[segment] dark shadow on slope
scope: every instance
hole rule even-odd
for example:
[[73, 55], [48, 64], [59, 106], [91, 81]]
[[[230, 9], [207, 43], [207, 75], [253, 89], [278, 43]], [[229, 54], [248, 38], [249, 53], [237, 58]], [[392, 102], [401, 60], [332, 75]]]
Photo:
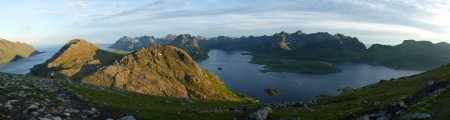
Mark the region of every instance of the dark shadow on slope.
[[98, 64], [87, 64], [83, 65], [79, 72], [69, 77], [70, 79], [74, 80], [79, 81], [83, 78], [93, 74], [101, 68], [105, 67], [114, 63], [114, 61], [121, 59], [124, 55], [104, 50], [99, 49], [95, 51], [97, 52], [96, 53], [94, 57], [95, 60], [99, 60], [101, 62]]

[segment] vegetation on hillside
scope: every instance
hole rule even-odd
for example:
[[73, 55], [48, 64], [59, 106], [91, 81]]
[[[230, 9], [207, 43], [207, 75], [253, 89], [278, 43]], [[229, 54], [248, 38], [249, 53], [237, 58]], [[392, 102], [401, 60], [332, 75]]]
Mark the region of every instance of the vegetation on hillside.
[[209, 119], [213, 118], [219, 120], [227, 120], [239, 118], [253, 111], [253, 109], [259, 104], [252, 102], [238, 102], [226, 101], [208, 100], [196, 99], [182, 98], [158, 96], [129, 92], [120, 89], [97, 87], [88, 87], [90, 85], [82, 84], [75, 86], [69, 86], [71, 91], [88, 100], [96, 103], [96, 105], [109, 109], [116, 110], [125, 115], [132, 115], [139, 119], [185, 119], [190, 120]]
[[331, 73], [340, 72], [339, 68], [336, 67], [330, 63], [322, 61], [308, 60], [283, 59], [279, 59], [272, 56], [263, 54], [251, 53], [252, 57], [250, 63], [264, 65], [264, 70], [260, 70], [263, 72], [287, 72], [298, 73], [319, 74]]
[[[429, 89], [438, 89], [434, 87], [437, 86], [441, 89], [446, 89], [450, 80], [450, 65], [446, 65], [434, 70], [411, 76], [387, 81], [383, 80], [382, 82], [361, 88], [335, 96], [326, 96], [315, 100], [319, 104], [307, 107], [299, 107], [274, 109], [274, 111], [269, 117], [273, 119], [278, 118], [289, 118], [312, 119], [350, 119], [362, 116], [366, 114], [375, 114], [380, 111], [386, 110], [387, 111], [403, 102], [408, 106], [415, 106], [413, 107], [408, 107], [409, 111], [401, 114], [404, 114], [418, 112], [425, 112], [432, 115], [433, 118], [441, 118], [447, 115], [448, 109], [450, 105], [442, 101], [449, 98], [448, 90], [444, 92], [438, 92], [439, 95], [430, 100], [424, 99], [433, 94], [426, 93], [425, 96], [418, 97], [425, 91]], [[435, 85], [431, 86], [429, 85], [429, 81], [434, 81]]]

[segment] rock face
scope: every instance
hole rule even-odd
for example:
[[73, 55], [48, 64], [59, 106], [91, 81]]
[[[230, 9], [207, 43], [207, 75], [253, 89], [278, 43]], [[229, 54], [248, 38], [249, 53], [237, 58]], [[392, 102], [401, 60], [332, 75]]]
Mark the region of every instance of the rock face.
[[202, 50], [199, 45], [199, 42], [202, 41], [206, 41], [207, 39], [207, 38], [199, 36], [192, 36], [188, 34], [181, 34], [183, 35], [178, 35], [174, 40], [169, 43], [169, 45], [172, 45], [182, 49], [188, 53], [192, 58], [197, 59], [204, 59], [208, 58], [207, 53]]
[[236, 101], [240, 100], [238, 96], [228, 89], [220, 79], [211, 72], [201, 69], [197, 64], [187, 53], [180, 49], [172, 46], [149, 46], [130, 54], [115, 62], [114, 64], [101, 69], [93, 74], [83, 79], [82, 82], [105, 86], [111, 86], [128, 89], [129, 90], [147, 94], [166, 96], [186, 97], [208, 99], [212, 99], [231, 100]]
[[30, 45], [25, 43], [17, 42], [13, 42], [6, 40], [0, 38], [0, 64], [5, 63], [7, 63], [20, 58], [25, 58], [37, 53], [37, 51]]
[[155, 37], [151, 36], [144, 36], [133, 38], [126, 36], [124, 36], [118, 40], [112, 45], [108, 48], [118, 49], [117, 50], [131, 51], [135, 51], [147, 46], [155, 44], [161, 44], [162, 40], [161, 42], [160, 39], [156, 39]]
[[123, 55], [115, 53], [99, 49], [93, 44], [81, 39], [74, 39], [69, 42], [60, 49], [53, 57], [42, 64], [37, 65], [30, 69], [31, 73], [35, 75], [45, 77], [49, 76], [51, 72], [55, 72], [56, 76], [64, 76], [72, 78], [79, 79], [87, 74], [94, 72], [98, 69], [106, 65], [111, 64], [114, 60], [118, 59]]
[[214, 74], [208, 71], [201, 69], [197, 64], [186, 52], [178, 48], [171, 46], [156, 46], [145, 47], [140, 50], [124, 56], [120, 54], [110, 52], [99, 49], [93, 44], [83, 40], [73, 40], [68, 43], [54, 56], [46, 62], [36, 66], [31, 69], [31, 74], [47, 77], [52, 72], [56, 72], [59, 77], [68, 77], [74, 80], [78, 80], [87, 83], [104, 86], [110, 86], [127, 89], [131, 91], [154, 95], [197, 98], [210, 99], [240, 101], [241, 98], [226, 87], [223, 82]]

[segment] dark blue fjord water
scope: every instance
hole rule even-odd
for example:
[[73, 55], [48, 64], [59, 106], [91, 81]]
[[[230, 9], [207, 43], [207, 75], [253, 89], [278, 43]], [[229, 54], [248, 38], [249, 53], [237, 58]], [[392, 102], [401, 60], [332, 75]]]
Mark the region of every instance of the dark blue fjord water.
[[[224, 80], [226, 85], [234, 91], [240, 93], [256, 98], [262, 101], [269, 102], [291, 101], [312, 99], [323, 93], [334, 95], [338, 94], [337, 89], [348, 86], [356, 88], [375, 83], [383, 79], [389, 79], [412, 75], [422, 72], [423, 71], [396, 70], [381, 66], [375, 66], [366, 64], [346, 63], [334, 63], [343, 71], [338, 73], [320, 75], [314, 74], [283, 73], [275, 72], [262, 73], [263, 65], [252, 64], [248, 63], [251, 59], [251, 55], [241, 55], [240, 52], [236, 52], [232, 53], [219, 50], [212, 50], [208, 52], [209, 59], [199, 62], [199, 65], [215, 73]], [[281, 93], [275, 96], [270, 96], [265, 93], [264, 89], [269, 88], [278, 89]], [[217, 69], [219, 67], [224, 69], [221, 71]]]
[[[198, 63], [200, 66], [213, 72], [223, 79], [226, 85], [235, 92], [250, 96], [265, 102], [297, 101], [300, 100], [313, 99], [318, 95], [324, 93], [334, 95], [339, 93], [336, 89], [348, 86], [356, 88], [360, 87], [380, 81], [382, 79], [389, 79], [416, 74], [422, 72], [420, 71], [396, 70], [380, 66], [375, 66], [366, 64], [344, 63], [335, 63], [343, 72], [321, 75], [316, 75], [292, 73], [283, 73], [273, 72], [263, 73], [258, 71], [263, 70], [263, 66], [249, 63], [251, 56], [247, 55], [241, 55], [240, 52], [236, 52], [232, 53], [219, 50], [211, 50], [208, 54], [210, 58]], [[54, 55], [63, 45], [54, 45], [50, 46], [35, 46], [38, 51], [47, 52], [19, 60], [14, 62], [0, 65], [0, 71], [10, 73], [23, 74], [28, 73], [30, 68], [37, 64], [43, 63]], [[275, 96], [269, 96], [263, 90], [269, 88], [278, 89], [281, 93]], [[106, 49], [109, 44], [99, 44], [98, 47]], [[219, 72], [218, 67], [224, 68]]]

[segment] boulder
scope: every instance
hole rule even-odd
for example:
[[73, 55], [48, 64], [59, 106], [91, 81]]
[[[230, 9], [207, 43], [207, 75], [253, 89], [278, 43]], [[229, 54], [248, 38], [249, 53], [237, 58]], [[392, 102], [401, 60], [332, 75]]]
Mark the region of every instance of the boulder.
[[266, 106], [262, 106], [259, 110], [253, 113], [252, 113], [249, 115], [247, 117], [248, 120], [266, 120], [269, 113], [271, 113], [273, 111], [270, 107]]
[[431, 115], [426, 113], [413, 113], [415, 114], [410, 114], [401, 116], [400, 118], [403, 119], [420, 119], [431, 118]]
[[137, 120], [133, 117], [135, 116], [126, 116], [124, 117], [123, 117], [117, 120]]

